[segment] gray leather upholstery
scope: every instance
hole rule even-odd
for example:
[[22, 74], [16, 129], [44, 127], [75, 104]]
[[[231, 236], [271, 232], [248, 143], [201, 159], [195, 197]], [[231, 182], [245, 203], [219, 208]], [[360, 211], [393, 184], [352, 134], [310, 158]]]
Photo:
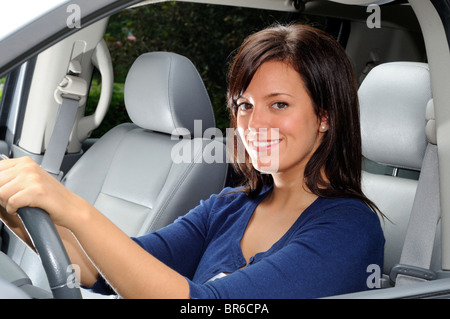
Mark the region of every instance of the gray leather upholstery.
[[431, 97], [431, 87], [428, 66], [423, 63], [401, 62], [383, 64], [373, 69], [362, 84], [359, 90], [361, 109], [361, 122], [364, 127], [362, 131], [363, 145], [363, 155], [376, 162], [398, 167], [420, 170], [427, 143], [425, 133], [424, 135], [426, 106]]
[[125, 90], [125, 102], [128, 113], [132, 121], [140, 127], [169, 134], [178, 128], [185, 128], [189, 130], [192, 136], [200, 137], [203, 132], [198, 130], [194, 133], [194, 120], [201, 119], [204, 128], [215, 127], [213, 112], [207, 92], [200, 77], [193, 64], [186, 58], [173, 53], [161, 52], [152, 52], [140, 56], [134, 63], [127, 76]]
[[[414, 170], [420, 170], [427, 143], [425, 131], [426, 123], [426, 111], [427, 105], [431, 99], [431, 87], [428, 66], [423, 63], [401, 62], [393, 62], [378, 66], [369, 73], [359, 89], [363, 154], [365, 158], [386, 165], [397, 168], [406, 168]], [[382, 222], [386, 239], [384, 273], [389, 274], [391, 267], [400, 262], [400, 257], [417, 186], [417, 180], [413, 179], [370, 173], [363, 170], [362, 181], [363, 190], [368, 197], [375, 202], [380, 209], [391, 221], [386, 220]], [[432, 264], [432, 268], [438, 269], [440, 265], [439, 256], [440, 241], [437, 237]]]
[[223, 144], [216, 141], [205, 141], [194, 139], [171, 140], [170, 135], [145, 130], [133, 124], [124, 124], [113, 129], [94, 145], [89, 150], [67, 175], [63, 181], [67, 187], [87, 200], [91, 203], [130, 236], [142, 235], [151, 229], [157, 229], [170, 223], [177, 217], [184, 214], [190, 209], [199, 204], [199, 200], [207, 198], [212, 193], [220, 191], [224, 184], [226, 172], [226, 164], [214, 163], [209, 165], [203, 161], [195, 164], [194, 159], [199, 160], [202, 156], [202, 147], [197, 147], [192, 151], [192, 163], [173, 163], [171, 157], [172, 148], [178, 143], [187, 144], [190, 149], [195, 144], [202, 146], [207, 143], [212, 143], [218, 148], [222, 148]]
[[[220, 163], [209, 164], [204, 161], [202, 152], [205, 144], [218, 149], [223, 149], [224, 145], [218, 141], [201, 139], [204, 130], [214, 125], [214, 117], [210, 101], [198, 72], [188, 59], [177, 54], [164, 52], [156, 52], [141, 55], [132, 66], [127, 77], [125, 85], [125, 103], [131, 119], [135, 122], [121, 125], [113, 129], [92, 146], [66, 176], [63, 181], [66, 186], [89, 201], [130, 236], [137, 236], [166, 225], [198, 204], [200, 199], [204, 199], [221, 190], [226, 180], [227, 165], [224, 160]], [[190, 149], [189, 160], [181, 163], [175, 163], [172, 158], [175, 145], [181, 143], [186, 146], [185, 150]], [[176, 128], [184, 128], [192, 132], [193, 139], [186, 138], [178, 139]], [[194, 129], [194, 120], [201, 120], [202, 130]]]

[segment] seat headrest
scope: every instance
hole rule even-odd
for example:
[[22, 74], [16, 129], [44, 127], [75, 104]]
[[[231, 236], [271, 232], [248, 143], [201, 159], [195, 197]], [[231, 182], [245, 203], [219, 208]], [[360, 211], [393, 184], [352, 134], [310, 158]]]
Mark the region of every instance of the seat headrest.
[[[211, 103], [203, 82], [195, 67], [189, 59], [178, 54], [166, 52], [151, 52], [139, 56], [133, 64], [128, 73], [125, 84], [124, 95], [126, 108], [131, 120], [140, 127], [151, 130], [166, 133], [184, 135], [186, 130], [177, 133], [176, 129], [183, 128], [189, 130], [191, 137], [200, 137], [207, 128], [215, 127], [215, 121]], [[201, 120], [201, 129], [194, 130], [194, 120]]]
[[361, 85], [358, 92], [360, 103], [362, 146], [363, 155], [373, 161], [394, 167], [420, 170], [425, 152], [427, 141], [425, 132], [426, 122], [426, 107], [432, 97], [429, 70], [428, 65], [424, 63], [406, 62], [393, 62], [383, 64], [376, 67], [369, 73]]

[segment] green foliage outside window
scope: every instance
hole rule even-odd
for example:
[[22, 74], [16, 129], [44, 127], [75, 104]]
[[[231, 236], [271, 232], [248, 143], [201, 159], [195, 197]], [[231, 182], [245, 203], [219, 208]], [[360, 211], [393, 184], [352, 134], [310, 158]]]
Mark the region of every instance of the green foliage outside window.
[[[293, 20], [291, 14], [283, 12], [269, 12], [262, 10], [258, 10], [225, 6], [171, 2], [161, 3], [128, 9], [111, 17], [106, 31], [105, 38], [111, 53], [113, 63], [115, 80], [113, 99], [110, 109], [102, 125], [97, 130], [93, 132], [92, 137], [99, 137], [112, 127], [120, 123], [130, 121], [126, 112], [123, 100], [123, 88], [127, 72], [135, 59], [143, 53], [155, 51], [166, 51], [178, 53], [187, 57], [194, 63], [203, 79], [207, 90], [210, 96], [216, 118], [216, 126], [223, 131], [228, 125], [229, 120], [226, 108], [226, 75], [231, 56], [246, 36], [268, 25], [278, 22], [284, 23]], [[97, 74], [92, 82], [90, 96], [88, 100], [87, 113], [92, 113], [98, 100], [100, 89], [100, 85]]]

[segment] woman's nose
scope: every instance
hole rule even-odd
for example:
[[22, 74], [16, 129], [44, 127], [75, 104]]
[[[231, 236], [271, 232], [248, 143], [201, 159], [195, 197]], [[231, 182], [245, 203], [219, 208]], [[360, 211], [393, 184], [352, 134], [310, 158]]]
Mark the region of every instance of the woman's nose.
[[252, 112], [249, 119], [248, 128], [257, 130], [263, 128], [268, 128], [269, 117], [267, 113], [264, 109], [265, 108], [255, 106], [254, 108], [253, 106]]

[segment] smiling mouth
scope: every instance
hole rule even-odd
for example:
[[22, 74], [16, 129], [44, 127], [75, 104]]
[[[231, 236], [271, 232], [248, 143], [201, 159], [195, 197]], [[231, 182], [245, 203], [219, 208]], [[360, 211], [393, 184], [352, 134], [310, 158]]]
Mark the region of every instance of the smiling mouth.
[[265, 150], [267, 150], [273, 147], [278, 145], [281, 141], [281, 139], [276, 139], [274, 140], [249, 140], [249, 145], [255, 150], [259, 152]]

